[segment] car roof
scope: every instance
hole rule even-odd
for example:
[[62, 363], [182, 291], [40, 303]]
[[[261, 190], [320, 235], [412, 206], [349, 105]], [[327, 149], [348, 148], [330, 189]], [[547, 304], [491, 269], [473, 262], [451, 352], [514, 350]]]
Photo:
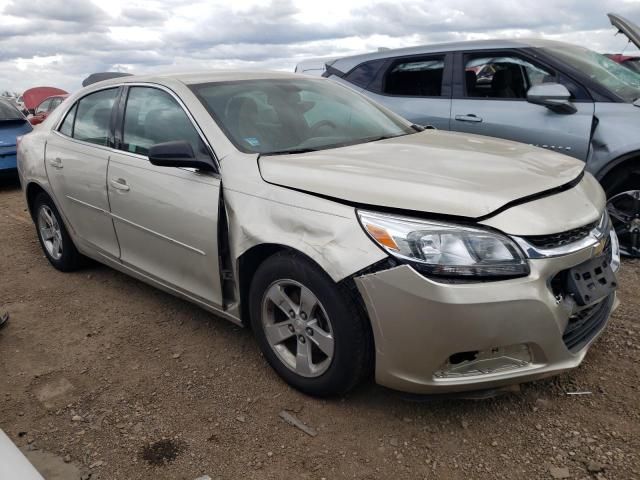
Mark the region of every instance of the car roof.
[[346, 73], [360, 64], [367, 61], [394, 57], [446, 52], [460, 51], [486, 50], [512, 48], [531, 48], [554, 47], [566, 47], [570, 45], [568, 43], [544, 39], [534, 38], [532, 39], [500, 39], [469, 41], [465, 41], [418, 46], [395, 49], [387, 49], [363, 54], [340, 58], [334, 61], [328, 63], [331, 67], [340, 71]]
[[130, 83], [157, 83], [161, 84], [171, 80], [176, 80], [187, 85], [208, 83], [227, 82], [245, 80], [280, 79], [301, 79], [300, 75], [286, 72], [270, 71], [228, 70], [209, 71], [178, 73], [171, 73], [148, 75], [136, 75], [116, 78], [92, 84], [88, 88], [96, 86], [120, 85]]

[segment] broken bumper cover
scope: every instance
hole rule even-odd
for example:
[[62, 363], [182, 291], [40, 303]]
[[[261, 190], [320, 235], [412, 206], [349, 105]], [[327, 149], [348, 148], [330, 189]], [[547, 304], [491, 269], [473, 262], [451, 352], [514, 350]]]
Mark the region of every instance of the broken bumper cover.
[[[387, 387], [417, 394], [443, 393], [493, 388], [547, 377], [578, 366], [582, 361], [590, 345], [604, 328], [617, 302], [614, 293], [593, 303], [587, 308], [578, 306], [570, 296], [559, 296], [551, 290], [551, 278], [591, 258], [591, 251], [581, 251], [570, 255], [530, 261], [531, 273], [528, 277], [501, 281], [465, 283], [442, 283], [426, 277], [405, 265], [357, 277], [355, 281], [365, 303], [372, 325], [376, 348], [376, 382]], [[585, 335], [577, 349], [567, 345], [563, 335], [580, 320]]]

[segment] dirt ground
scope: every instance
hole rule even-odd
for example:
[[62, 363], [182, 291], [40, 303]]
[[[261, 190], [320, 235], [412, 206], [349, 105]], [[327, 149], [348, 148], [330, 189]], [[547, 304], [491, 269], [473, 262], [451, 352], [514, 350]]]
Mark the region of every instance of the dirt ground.
[[[0, 188], [0, 313], [8, 311], [11, 319], [0, 333], [0, 427], [24, 450], [50, 453], [81, 470], [82, 479], [195, 479], [206, 474], [213, 479], [477, 479], [582, 478], [640, 479], [640, 282], [640, 261], [624, 261], [621, 272], [620, 307], [580, 368], [550, 380], [523, 385], [520, 392], [484, 401], [436, 398], [417, 403], [373, 384], [364, 385], [343, 399], [315, 400], [288, 388], [263, 361], [251, 334], [198, 308], [98, 264], [71, 275], [54, 271], [43, 255], [17, 185], [5, 182]], [[284, 422], [278, 415], [284, 409], [317, 431], [315, 438]], [[591, 392], [584, 395], [567, 395], [571, 392]]]

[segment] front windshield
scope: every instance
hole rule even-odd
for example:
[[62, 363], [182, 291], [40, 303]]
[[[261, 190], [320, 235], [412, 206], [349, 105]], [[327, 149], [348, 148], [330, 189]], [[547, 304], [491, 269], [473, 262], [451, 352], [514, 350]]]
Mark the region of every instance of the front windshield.
[[637, 73], [617, 63], [606, 56], [585, 48], [574, 46], [547, 47], [545, 50], [574, 68], [589, 76], [594, 81], [602, 85], [628, 102], [632, 102], [640, 97], [640, 74]]
[[386, 113], [370, 101], [346, 88], [327, 80], [302, 78], [298, 79], [273, 79], [201, 84], [190, 87], [232, 141], [241, 151], [268, 154], [290, 153], [326, 149], [398, 136], [416, 132], [409, 124], [396, 117]]

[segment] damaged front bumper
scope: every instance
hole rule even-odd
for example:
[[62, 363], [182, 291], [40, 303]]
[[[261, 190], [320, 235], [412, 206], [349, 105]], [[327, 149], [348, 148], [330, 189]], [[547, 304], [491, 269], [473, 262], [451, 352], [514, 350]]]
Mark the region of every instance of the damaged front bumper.
[[588, 249], [560, 257], [530, 260], [531, 274], [526, 277], [512, 280], [470, 283], [444, 283], [425, 277], [409, 266], [403, 265], [357, 277], [355, 281], [365, 303], [372, 325], [376, 349], [376, 382], [387, 387], [417, 394], [426, 394], [486, 389], [543, 378], [579, 366], [590, 345], [604, 328], [612, 311], [618, 306], [614, 292], [585, 306], [579, 306], [571, 296], [558, 292], [554, 280], [564, 272], [589, 260], [593, 252]]

